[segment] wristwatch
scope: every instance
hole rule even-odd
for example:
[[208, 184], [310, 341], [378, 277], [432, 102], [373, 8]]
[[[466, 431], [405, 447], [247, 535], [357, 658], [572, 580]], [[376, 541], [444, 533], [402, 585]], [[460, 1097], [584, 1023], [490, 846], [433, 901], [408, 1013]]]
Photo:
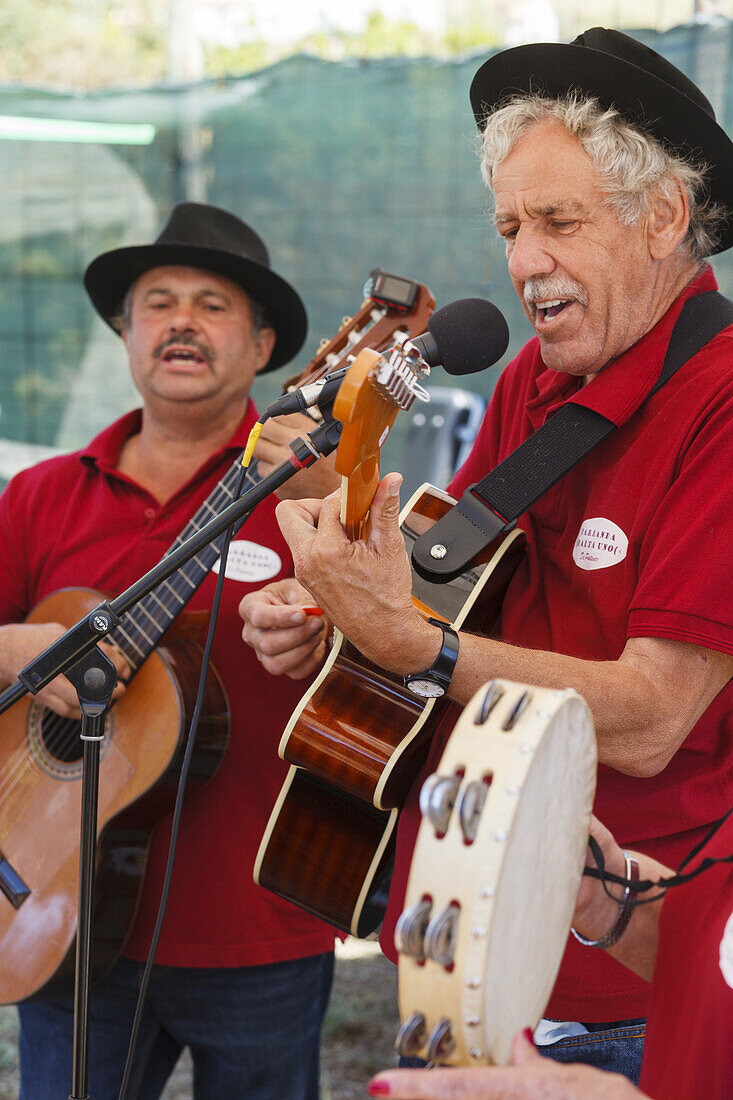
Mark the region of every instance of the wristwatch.
[[429, 669], [404, 676], [404, 686], [415, 695], [426, 699], [442, 697], [448, 690], [458, 656], [459, 648], [459, 638], [457, 632], [445, 621], [430, 617], [427, 622], [440, 628], [443, 633], [443, 644], [437, 658]]

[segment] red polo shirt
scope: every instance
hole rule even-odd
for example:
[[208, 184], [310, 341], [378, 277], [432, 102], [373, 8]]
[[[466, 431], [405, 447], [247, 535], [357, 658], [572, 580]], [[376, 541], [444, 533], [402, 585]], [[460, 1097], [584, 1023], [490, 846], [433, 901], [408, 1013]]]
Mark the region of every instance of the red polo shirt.
[[[722, 1100], [733, 1092], [733, 871], [730, 864], [718, 864], [684, 886], [670, 890], [662, 906], [659, 945], [652, 985], [651, 1005], [639, 1088], [656, 1100]], [[692, 870], [706, 857], [729, 857], [733, 851], [733, 820], [731, 816], [686, 871]]]
[[[162, 964], [213, 967], [261, 964], [315, 954], [333, 948], [334, 930], [252, 882], [252, 868], [260, 839], [287, 769], [276, 753], [281, 734], [303, 691], [303, 685], [267, 674], [242, 639], [237, 607], [243, 595], [261, 585], [292, 574], [292, 561], [274, 516], [274, 501], [264, 500], [238, 534], [231, 555], [271, 574], [253, 583], [237, 579], [226, 579], [212, 659], [227, 689], [232, 719], [230, 744], [218, 773], [185, 803], [167, 913], [156, 961]], [[49, 460], [15, 477], [0, 499], [0, 623], [19, 622], [41, 598], [65, 586], [89, 586], [110, 595], [119, 594], [161, 558], [244, 446], [257, 414], [251, 402], [246, 417], [229, 444], [210, 458], [186, 485], [161, 507], [148, 492], [115, 469], [123, 442], [140, 428], [140, 412], [130, 413], [101, 433], [85, 451]], [[125, 953], [136, 959], [145, 959], [155, 919], [167, 853], [170, 821], [166, 819], [158, 827], [151, 849], [140, 908]], [[209, 609], [217, 576], [210, 574], [188, 604], [190, 609]]]
[[[629, 637], [668, 637], [733, 654], [733, 587], [730, 580], [729, 548], [733, 543], [733, 511], [730, 500], [730, 470], [733, 457], [733, 327], [716, 337], [649, 399], [643, 401], [660, 372], [674, 323], [686, 298], [717, 286], [707, 266], [654, 328], [585, 387], [569, 374], [547, 370], [534, 338], [503, 371], [470, 456], [449, 489], [455, 495], [482, 478], [568, 400], [588, 405], [620, 426], [524, 515], [520, 522], [527, 534], [528, 551], [508, 588], [503, 607], [502, 637], [511, 644], [599, 661], [618, 659]], [[730, 683], [711, 705], [667, 767], [655, 778], [633, 778], [601, 765], [595, 809], [622, 844], [639, 848], [673, 867], [700, 836], [702, 827], [721, 816], [733, 799], [733, 696]], [[612, 1021], [645, 1015], [648, 986], [602, 952], [583, 948], [572, 940], [546, 1014], [555, 1018], [585, 1021]], [[391, 949], [391, 929], [401, 906], [406, 870], [417, 827], [417, 783], [402, 817], [396, 888], [383, 941]], [[443, 738], [433, 745], [429, 769], [439, 756]]]

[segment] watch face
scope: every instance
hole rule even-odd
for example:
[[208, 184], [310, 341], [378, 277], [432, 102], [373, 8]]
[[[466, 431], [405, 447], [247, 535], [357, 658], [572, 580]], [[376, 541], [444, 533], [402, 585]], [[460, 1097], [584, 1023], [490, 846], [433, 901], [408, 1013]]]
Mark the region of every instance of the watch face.
[[445, 690], [441, 685], [430, 679], [418, 679], [410, 679], [406, 684], [407, 688], [413, 693], [424, 698], [434, 698], [441, 697], [445, 694]]

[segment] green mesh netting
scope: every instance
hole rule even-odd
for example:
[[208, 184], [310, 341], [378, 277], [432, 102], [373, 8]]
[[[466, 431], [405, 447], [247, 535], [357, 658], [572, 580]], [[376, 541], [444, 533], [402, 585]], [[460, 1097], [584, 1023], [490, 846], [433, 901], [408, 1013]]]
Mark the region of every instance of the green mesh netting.
[[[211, 81], [194, 86], [78, 96], [14, 88], [0, 89], [0, 114], [107, 122], [152, 123], [156, 138], [147, 146], [0, 140], [4, 204], [0, 225], [0, 477], [5, 450], [17, 457], [25, 443], [67, 448], [81, 445], [99, 428], [135, 402], [120, 343], [95, 316], [80, 285], [85, 263], [104, 249], [153, 239], [173, 203], [185, 198], [203, 199], [232, 210], [253, 225], [267, 242], [275, 269], [296, 285], [311, 317], [309, 336], [296, 368], [314, 356], [320, 337], [332, 336], [344, 315], [357, 309], [368, 272], [376, 265], [427, 282], [441, 304], [472, 294], [489, 297], [505, 312], [512, 334], [509, 355], [527, 339], [530, 330], [508, 280], [503, 252], [486, 216], [487, 196], [478, 174], [474, 124], [468, 101], [468, 85], [484, 54], [447, 62], [430, 59], [325, 63], [301, 55], [245, 78]], [[690, 75], [711, 99], [723, 126], [732, 122], [731, 22], [722, 21], [637, 35]], [[729, 255], [714, 263], [724, 293], [733, 294], [733, 269]], [[256, 396], [261, 403], [279, 391], [278, 373], [257, 384]], [[489, 392], [498, 368], [465, 383]]]

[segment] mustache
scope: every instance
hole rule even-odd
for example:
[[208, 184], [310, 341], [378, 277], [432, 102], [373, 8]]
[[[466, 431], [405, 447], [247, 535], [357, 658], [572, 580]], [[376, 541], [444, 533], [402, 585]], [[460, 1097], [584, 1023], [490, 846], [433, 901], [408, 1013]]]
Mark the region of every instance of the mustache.
[[523, 297], [525, 304], [532, 305], [538, 302], [554, 299], [576, 299], [583, 307], [588, 305], [588, 297], [584, 287], [574, 280], [561, 276], [541, 275], [532, 277], [525, 282], [523, 290]]
[[179, 336], [175, 335], [168, 338], [155, 347], [153, 351], [153, 357], [157, 359], [161, 357], [169, 347], [176, 346], [181, 346], [188, 347], [195, 351], [209, 362], [213, 361], [214, 355], [213, 350], [202, 341], [198, 340], [192, 336], [185, 333]]

